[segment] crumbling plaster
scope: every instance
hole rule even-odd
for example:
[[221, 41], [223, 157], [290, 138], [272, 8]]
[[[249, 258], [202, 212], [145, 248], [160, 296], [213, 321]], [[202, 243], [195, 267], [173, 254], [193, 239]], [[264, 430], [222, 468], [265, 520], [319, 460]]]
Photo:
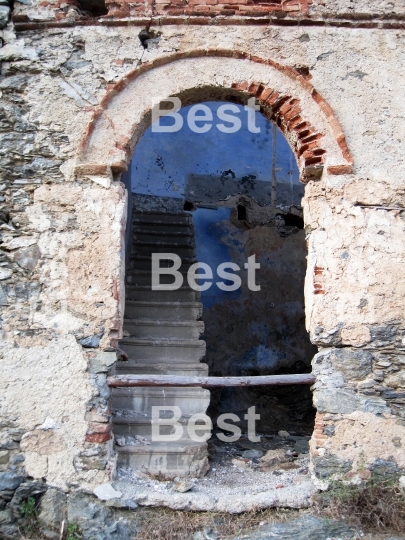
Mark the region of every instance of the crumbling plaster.
[[[100, 470], [82, 471], [78, 474], [74, 461], [80, 451], [84, 449], [84, 443], [87, 427], [83, 412], [83, 404], [89, 402], [96, 393], [96, 388], [91, 385], [86, 375], [87, 359], [72, 335], [66, 335], [43, 346], [32, 346], [28, 349], [14, 347], [8, 342], [3, 349], [0, 362], [2, 375], [0, 383], [0, 409], [2, 422], [25, 432], [21, 440], [20, 447], [25, 457], [24, 467], [27, 475], [37, 478], [46, 478], [49, 483], [66, 489], [79, 483], [84, 487], [105, 481], [105, 472]], [[8, 443], [3, 436], [2, 443]]]
[[[341, 28], [232, 26], [163, 26], [161, 40], [150, 49], [143, 49], [138, 38], [139, 27], [86, 27], [49, 29], [15, 34], [11, 25], [0, 33], [5, 45], [0, 50], [2, 64], [1, 97], [2, 160], [1, 203], [4, 210], [1, 278], [4, 339], [2, 363], [8, 375], [1, 405], [8, 411], [2, 432], [7, 439], [13, 429], [21, 434], [27, 474], [43, 476], [58, 486], [98, 483], [110, 456], [107, 449], [99, 451], [108, 458], [92, 462], [85, 473], [72, 466], [81, 453], [110, 443], [100, 427], [108, 416], [105, 366], [90, 369], [99, 349], [108, 351], [120, 335], [123, 299], [123, 263], [122, 238], [125, 219], [125, 195], [117, 174], [100, 187], [84, 176], [73, 180], [78, 148], [98, 104], [115, 83], [138, 66], [174, 53], [208, 49], [238, 50], [291, 67], [308, 67], [312, 85], [328, 102], [341, 125], [354, 161], [354, 175], [324, 175], [321, 181], [307, 184], [304, 213], [309, 250], [306, 290], [307, 327], [314, 342], [322, 347], [348, 346], [373, 349], [377, 395], [405, 385], [397, 372], [377, 365], [384, 353], [395, 359], [403, 352], [404, 228], [403, 95], [404, 37], [401, 31]], [[141, 120], [152, 96], [162, 96], [198, 85], [255, 80], [298, 92], [303, 107], [326, 136], [329, 163], [341, 156], [325, 116], [301, 85], [272, 68], [244, 60], [221, 58], [185, 59], [155, 69], [137, 78], [137, 103], [128, 89], [112, 103], [110, 118], [104, 116], [90, 142], [101, 141], [91, 161], [122, 159], [121, 140], [115, 135], [129, 124], [131, 129]], [[60, 451], [45, 458], [38, 450], [40, 437], [49, 437], [48, 432], [61, 439]], [[402, 404], [372, 421], [405, 430], [396, 422], [403, 412]], [[50, 370], [54, 393], [36, 378]], [[81, 348], [75, 342], [96, 336], [96, 346]], [[85, 443], [87, 418], [97, 419], [93, 430]], [[314, 453], [329, 439], [320, 430]], [[58, 428], [41, 429], [48, 416]], [[339, 444], [332, 441], [327, 448], [332, 452], [341, 453]], [[361, 439], [363, 431], [356, 428], [355, 437]], [[9, 446], [16, 453], [15, 439]], [[113, 157], [103, 151], [113, 148]], [[72, 419], [63, 424], [64, 415]]]

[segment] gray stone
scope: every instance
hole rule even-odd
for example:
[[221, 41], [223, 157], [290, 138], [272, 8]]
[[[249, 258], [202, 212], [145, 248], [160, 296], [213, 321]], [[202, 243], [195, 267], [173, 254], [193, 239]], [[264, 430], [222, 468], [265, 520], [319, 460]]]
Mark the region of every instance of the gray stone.
[[[25, 87], [28, 82], [30, 77], [26, 75], [16, 75], [4, 78], [0, 84], [0, 88], [4, 91], [10, 90], [15, 91], [21, 91]], [[1, 5], [0, 7], [0, 13], [1, 11]]]
[[108, 372], [112, 365], [116, 362], [117, 358], [116, 352], [101, 352], [94, 357], [90, 359], [90, 364], [89, 369], [90, 373], [95, 373]]
[[264, 454], [265, 453], [259, 450], [251, 449], [252, 450], [247, 450], [243, 452], [242, 453], [242, 457], [245, 458], [261, 458]]
[[62, 522], [66, 517], [67, 496], [61, 491], [53, 488], [49, 488], [42, 498], [40, 504], [38, 518], [39, 523], [46, 528], [55, 529], [59, 530]]
[[395, 342], [398, 332], [397, 326], [388, 324], [389, 325], [375, 325], [369, 326], [370, 336], [371, 334], [372, 342], [373, 346], [377, 347], [381, 347], [386, 346]]
[[22, 248], [16, 251], [14, 255], [14, 261], [21, 267], [31, 271], [35, 269], [37, 263], [40, 258], [41, 254], [38, 245], [34, 245], [28, 247]]
[[0, 511], [0, 538], [3, 540], [20, 539], [21, 537], [20, 532], [18, 527], [15, 523], [15, 519], [13, 513], [9, 508], [4, 510]]
[[111, 508], [107, 508], [101, 503], [95, 499], [78, 492], [71, 494], [68, 501], [68, 521], [74, 523], [78, 524], [82, 532], [82, 540], [127, 540], [133, 537], [133, 531], [130, 525], [125, 521], [115, 521], [114, 513]]
[[80, 340], [79, 341], [79, 342], [83, 347], [88, 348], [97, 348], [99, 345], [102, 336], [100, 335], [92, 335], [94, 336], [89, 336]]
[[138, 506], [138, 505], [134, 500], [128, 499], [110, 499], [112, 500], [105, 501], [105, 505], [111, 507], [122, 509], [135, 510]]
[[7, 6], [0, 6], [0, 29], [5, 28], [8, 23], [10, 16], [10, 8]]
[[331, 425], [327, 425], [329, 426], [325, 426], [323, 430], [323, 433], [329, 437], [332, 437], [334, 435], [335, 431], [335, 426]]
[[23, 481], [23, 477], [15, 473], [9, 472], [3, 472], [1, 473], [0, 474], [0, 491], [7, 490], [14, 490], [18, 488], [22, 482]]
[[330, 357], [333, 368], [343, 373], [344, 376], [347, 381], [354, 380], [360, 380], [365, 379], [372, 370], [372, 356], [370, 352], [361, 350], [356, 350], [344, 348], [336, 349], [331, 352]]
[[350, 471], [352, 467], [352, 462], [348, 460], [341, 459], [333, 455], [328, 456], [314, 456], [312, 460], [314, 469], [315, 475], [320, 478], [328, 478], [335, 474], [342, 474], [346, 473]]
[[316, 406], [319, 412], [327, 412], [337, 414], [349, 414], [357, 410], [377, 414], [390, 413], [390, 410], [385, 401], [379, 398], [366, 398], [344, 389], [328, 388], [322, 388], [315, 391], [315, 398]]
[[9, 451], [5, 450], [1, 450], [3, 451], [0, 451], [0, 464], [3, 465], [7, 464], [9, 460]]
[[6, 295], [3, 289], [0, 284], [0, 305], [8, 305], [8, 300]]
[[355, 394], [348, 391], [332, 388], [328, 389], [320, 389], [315, 392], [316, 407], [319, 412], [323, 412], [348, 414], [358, 409], [360, 405], [360, 398]]
[[193, 487], [193, 483], [189, 481], [185, 480], [181, 480], [174, 483], [173, 489], [178, 492], [183, 493], [190, 491]]
[[11, 501], [9, 504], [9, 506], [17, 516], [21, 511], [21, 504], [29, 498], [34, 497], [36, 498], [43, 494], [48, 488], [48, 486], [41, 482], [34, 481], [30, 481], [22, 483], [17, 489]]
[[4, 491], [0, 491], [0, 500], [2, 500], [6, 502], [8, 502], [12, 500], [14, 494], [14, 490], [2, 490]]
[[325, 540], [333, 538], [341, 540], [354, 538], [360, 533], [345, 523], [311, 516], [304, 516], [286, 523], [277, 523], [263, 526], [257, 531], [249, 535], [234, 537], [234, 540], [269, 540], [276, 538], [280, 540]]
[[395, 461], [389, 460], [376, 459], [373, 463], [369, 468], [373, 476], [381, 478], [383, 480], [389, 478], [396, 478], [401, 475], [401, 471]]

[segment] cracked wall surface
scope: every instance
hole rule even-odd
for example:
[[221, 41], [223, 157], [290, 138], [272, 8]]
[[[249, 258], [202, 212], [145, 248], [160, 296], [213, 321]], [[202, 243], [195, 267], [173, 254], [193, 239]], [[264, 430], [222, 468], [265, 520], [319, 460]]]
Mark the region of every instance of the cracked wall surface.
[[[44, 475], [58, 487], [93, 485], [114, 471], [106, 373], [115, 360], [122, 322], [125, 196], [118, 169], [107, 172], [102, 145], [120, 151], [126, 143], [117, 134], [144, 130], [132, 118], [142, 123], [151, 96], [194, 84], [197, 88], [207, 81], [215, 85], [258, 81], [300, 91], [301, 106], [320, 127], [324, 141], [332, 140], [331, 116], [306, 91], [305, 80], [326, 100], [340, 124], [354, 160], [353, 174], [328, 174], [327, 165], [337, 147], [330, 143], [322, 179], [307, 183], [303, 209], [308, 245], [308, 268], [305, 290], [307, 330], [320, 351], [313, 364], [318, 379], [313, 392], [318, 415], [312, 448], [314, 474], [321, 480], [333, 474], [369, 474], [363, 471], [404, 468], [399, 449], [405, 444], [404, 317], [404, 219], [403, 100], [404, 34], [392, 24], [404, 14], [402, 1], [386, 7], [347, 2], [326, 5], [315, 1], [310, 8], [319, 17], [366, 11], [377, 14], [367, 28], [324, 26], [227, 25], [151, 25], [162, 35], [145, 50], [138, 36], [144, 22], [126, 26], [80, 25], [71, 16], [70, 27], [24, 27], [20, 25], [49, 18], [51, 7], [16, 3], [16, 20], [1, 31], [0, 128], [1, 132], [0, 233], [0, 302], [2, 310], [2, 360], [5, 388], [1, 395], [1, 468], [23, 471], [33, 476]], [[130, 87], [144, 100], [135, 101], [128, 86], [126, 107], [119, 106], [108, 120], [102, 114], [91, 132], [88, 128], [102, 100], [116, 83], [135, 69], [172, 54], [213, 49], [243, 52], [305, 73], [299, 83], [265, 64], [255, 64], [247, 58], [186, 59], [150, 69]], [[75, 175], [77, 151], [84, 136], [86, 142], [103, 141], [93, 165], [102, 167]], [[391, 29], [376, 26], [391, 17]], [[45, 448], [54, 448], [54, 454], [45, 454]]]

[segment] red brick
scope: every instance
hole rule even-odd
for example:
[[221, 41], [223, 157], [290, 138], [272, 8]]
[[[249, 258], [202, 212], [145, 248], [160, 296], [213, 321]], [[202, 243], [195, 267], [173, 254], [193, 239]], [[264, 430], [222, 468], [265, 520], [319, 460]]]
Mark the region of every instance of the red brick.
[[249, 94], [254, 95], [255, 95], [259, 87], [259, 83], [253, 82], [248, 86], [247, 92], [248, 91]]
[[86, 434], [85, 439], [87, 442], [96, 443], [101, 443], [109, 441], [111, 438], [111, 434], [109, 433], [102, 434], [98, 433], [94, 434]]
[[266, 101], [270, 96], [273, 92], [273, 89], [269, 88], [264, 88], [264, 89], [258, 97], [261, 101]]
[[328, 166], [327, 171], [330, 174], [335, 175], [352, 174], [353, 172], [353, 165], [347, 164], [343, 165]]
[[271, 106], [275, 103], [278, 98], [279, 100], [280, 95], [278, 92], [274, 92], [274, 93], [270, 95], [270, 97], [266, 100], [266, 104], [270, 106]]
[[287, 122], [296, 117], [301, 113], [301, 109], [300, 106], [296, 105], [297, 106], [294, 106], [288, 111], [284, 114], [284, 121]]
[[87, 433], [89, 434], [100, 433], [110, 433], [112, 430], [112, 424], [110, 423], [91, 422], [90, 421], [89, 426]]

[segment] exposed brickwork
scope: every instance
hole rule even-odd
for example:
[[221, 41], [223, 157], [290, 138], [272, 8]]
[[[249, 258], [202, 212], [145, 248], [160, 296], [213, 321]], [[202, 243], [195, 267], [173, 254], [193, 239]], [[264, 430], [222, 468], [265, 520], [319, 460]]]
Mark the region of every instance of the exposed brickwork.
[[253, 16], [271, 14], [275, 14], [282, 17], [287, 15], [295, 16], [307, 14], [309, 5], [313, 2], [309, 0], [300, 1], [296, 0], [144, 0], [138, 1], [116, 0], [106, 1], [110, 16], [116, 17], [131, 16], [129, 17], [148, 15], [152, 16], [157, 15], [169, 15], [173, 16], [184, 15], [199, 16], [224, 15], [228, 16], [237, 15], [244, 15]]
[[317, 412], [315, 418], [315, 423], [314, 430], [311, 441], [311, 452], [313, 456], [319, 455], [317, 449], [323, 446], [324, 442], [327, 438], [323, 431], [325, 426], [324, 418], [324, 414]]
[[[162, 66], [174, 61], [186, 58], [196, 58], [206, 56], [245, 59], [273, 67], [300, 84], [312, 97], [326, 117], [342, 153], [342, 157], [346, 162], [341, 165], [328, 167], [328, 174], [351, 174], [353, 170], [353, 159], [347, 145], [342, 128], [331, 107], [311, 84], [306, 77], [293, 67], [283, 65], [270, 59], [266, 59], [235, 50], [209, 49], [189, 51], [185, 53], [177, 52], [157, 59], [151, 62], [146, 62], [140, 67], [129, 73], [114, 85], [110, 85], [107, 92], [94, 112], [93, 117], [86, 130], [79, 146], [79, 153], [84, 155], [89, 141], [103, 112], [117, 95], [141, 75], [157, 67]], [[241, 81], [232, 84], [232, 89], [236, 92], [241, 94], [241, 101], [245, 100], [246, 94], [256, 97], [262, 108], [263, 114], [278, 125], [284, 133], [293, 135], [289, 139], [294, 145], [294, 150], [303, 173], [301, 180], [304, 182], [309, 180], [305, 175], [304, 171], [306, 167], [320, 166], [325, 162], [326, 154], [320, 143], [322, 136], [312, 124], [304, 118], [299, 99], [289, 95], [282, 95], [274, 89], [265, 87], [262, 83], [256, 82]], [[128, 133], [127, 137], [121, 139], [116, 142], [116, 146], [126, 151], [128, 164], [132, 154], [131, 142], [133, 133]], [[121, 172], [126, 169], [127, 164], [121, 162], [110, 165], [114, 172]]]
[[[303, 114], [300, 104], [300, 100], [288, 95], [280, 95], [278, 92], [259, 83], [251, 83], [250, 85], [245, 81], [241, 83], [233, 83], [232, 88], [241, 92], [247, 92], [252, 96], [256, 97], [263, 110], [264, 115], [272, 121], [275, 122], [284, 133], [294, 133], [295, 144], [294, 151], [299, 161], [302, 161], [303, 168], [313, 165], [321, 165], [324, 161], [324, 157], [326, 152], [320, 145], [320, 141], [322, 134], [316, 132], [316, 130], [310, 123], [303, 120]], [[305, 181], [305, 174], [301, 179]]]

